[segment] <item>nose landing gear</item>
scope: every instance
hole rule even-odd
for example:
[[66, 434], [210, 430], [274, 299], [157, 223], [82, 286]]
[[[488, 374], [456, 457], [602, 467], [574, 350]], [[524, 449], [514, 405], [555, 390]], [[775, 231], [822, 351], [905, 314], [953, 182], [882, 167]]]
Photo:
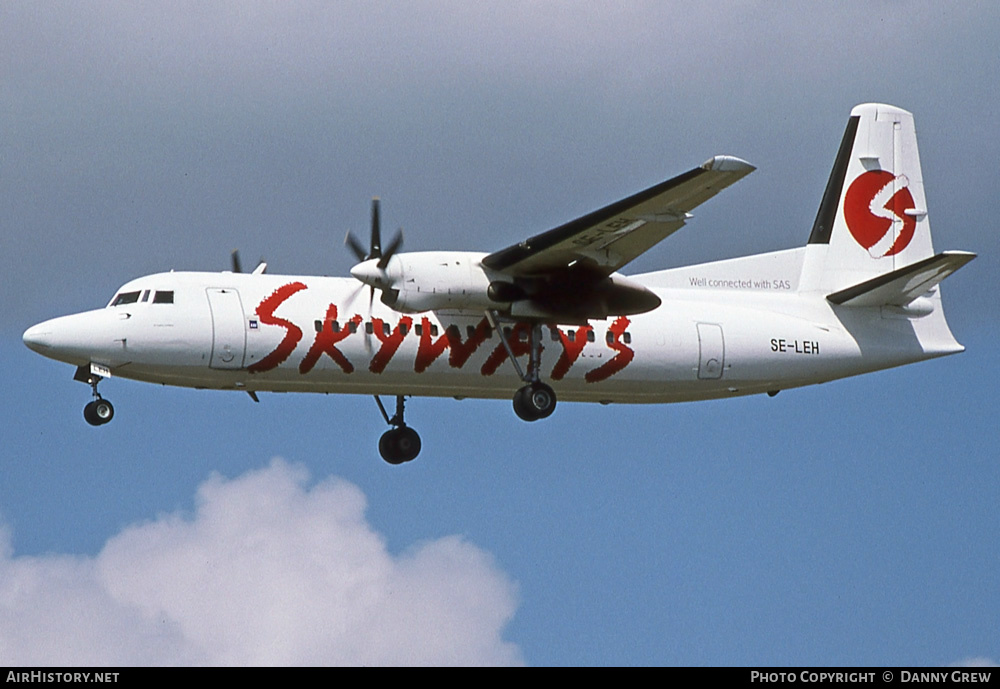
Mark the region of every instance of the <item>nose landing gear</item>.
[[93, 426], [101, 426], [111, 421], [114, 416], [114, 408], [110, 401], [105, 399], [99, 394], [97, 386], [102, 377], [94, 372], [94, 364], [90, 367], [80, 367], [75, 374], [74, 378], [91, 386], [94, 399], [84, 406], [83, 414], [86, 421]]
[[90, 425], [97, 426], [103, 425], [111, 421], [114, 415], [114, 410], [113, 405], [109, 401], [99, 397], [85, 405], [83, 413], [85, 419]]

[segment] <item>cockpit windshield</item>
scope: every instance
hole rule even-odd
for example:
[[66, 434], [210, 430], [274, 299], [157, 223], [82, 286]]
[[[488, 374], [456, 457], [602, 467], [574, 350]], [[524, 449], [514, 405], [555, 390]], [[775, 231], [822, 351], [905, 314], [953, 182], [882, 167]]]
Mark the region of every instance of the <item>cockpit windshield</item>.
[[111, 307], [133, 304], [150, 302], [154, 304], [174, 304], [174, 290], [157, 290], [154, 292], [148, 289], [142, 291], [132, 291], [122, 292], [116, 295], [109, 305]]
[[140, 291], [134, 291], [130, 292], [123, 292], [117, 295], [115, 299], [112, 302], [111, 306], [116, 306], [136, 303], [139, 301]]

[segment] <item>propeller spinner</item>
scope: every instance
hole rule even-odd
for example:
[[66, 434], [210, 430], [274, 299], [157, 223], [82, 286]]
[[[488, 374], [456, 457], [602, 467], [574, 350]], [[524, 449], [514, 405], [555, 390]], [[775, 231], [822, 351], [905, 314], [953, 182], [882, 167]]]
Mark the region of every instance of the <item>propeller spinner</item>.
[[393, 256], [402, 245], [403, 238], [402, 229], [398, 230], [387, 248], [383, 251], [381, 245], [380, 218], [380, 202], [378, 198], [372, 199], [371, 226], [369, 249], [366, 253], [361, 243], [349, 231], [345, 239], [345, 244], [360, 262], [351, 269], [351, 275], [371, 288], [370, 297], [373, 299], [375, 289], [383, 290], [382, 302], [387, 303], [387, 299], [392, 300], [391, 280], [385, 270]]

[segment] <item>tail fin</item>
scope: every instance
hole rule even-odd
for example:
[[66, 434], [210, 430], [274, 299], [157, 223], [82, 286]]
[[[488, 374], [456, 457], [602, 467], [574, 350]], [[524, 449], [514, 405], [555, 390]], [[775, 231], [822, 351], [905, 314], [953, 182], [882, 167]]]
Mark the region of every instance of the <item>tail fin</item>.
[[862, 104], [853, 109], [809, 239], [810, 248], [803, 270], [801, 287], [829, 292], [837, 291], [934, 256], [913, 118], [912, 114], [899, 108], [883, 104]]
[[[892, 352], [906, 351], [908, 340], [914, 336], [920, 359], [962, 351], [945, 321], [938, 283], [973, 259], [976, 254], [955, 251], [934, 255], [913, 117], [908, 111], [882, 104], [862, 104], [853, 109], [805, 251], [799, 285], [799, 290], [819, 292], [832, 304], [850, 309], [876, 306], [882, 326], [877, 333], [892, 331], [888, 321], [907, 322], [893, 341]], [[885, 344], [880, 334], [870, 341]], [[863, 327], [854, 334], [859, 337], [866, 331]]]

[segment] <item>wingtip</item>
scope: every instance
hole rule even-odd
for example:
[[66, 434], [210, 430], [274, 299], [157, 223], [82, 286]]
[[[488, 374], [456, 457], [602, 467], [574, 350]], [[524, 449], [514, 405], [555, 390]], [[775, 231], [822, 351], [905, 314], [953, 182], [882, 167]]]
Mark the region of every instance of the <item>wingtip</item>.
[[706, 170], [725, 172], [739, 172], [744, 174], [748, 174], [757, 168], [745, 160], [734, 156], [722, 155], [717, 155], [703, 163], [701, 167]]

